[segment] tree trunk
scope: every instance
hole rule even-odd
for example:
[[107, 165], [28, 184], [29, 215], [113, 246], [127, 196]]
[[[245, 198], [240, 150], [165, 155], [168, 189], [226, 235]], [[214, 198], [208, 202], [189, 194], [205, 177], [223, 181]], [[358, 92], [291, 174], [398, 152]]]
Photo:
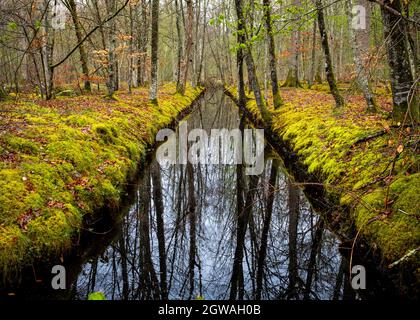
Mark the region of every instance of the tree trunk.
[[[246, 33], [247, 35], [246, 27], [244, 23], [242, 23], [244, 32], [244, 37], [240, 39], [245, 41], [245, 43], [241, 42], [239, 45], [243, 48], [244, 56], [246, 62], [248, 74], [248, 79], [252, 88], [258, 108], [264, 121], [265, 125], [269, 126], [271, 123], [271, 115], [268, 110], [265, 102], [262, 96], [256, 73], [256, 70], [250, 46], [246, 44], [247, 38]], [[238, 21], [245, 21], [243, 10], [243, 5], [242, 0], [235, 0], [235, 5], [237, 16]]]
[[[250, 181], [246, 199], [245, 205], [242, 211], [238, 211], [240, 208], [238, 205], [237, 211], [237, 224], [236, 245], [233, 264], [231, 281], [230, 300], [233, 300], [237, 298], [239, 292], [243, 292], [243, 279], [243, 267], [242, 265], [243, 261], [245, 238], [252, 210], [255, 195], [258, 184], [259, 176], [257, 175], [250, 176]], [[238, 296], [241, 298], [241, 295]]]
[[[285, 82], [282, 86], [285, 87], [301, 87], [299, 79], [299, 58], [300, 38], [300, 34], [301, 34], [299, 26], [297, 26], [297, 30], [293, 30], [291, 38], [293, 55], [291, 56], [289, 64], [290, 65]], [[300, 0], [294, 0], [292, 5], [296, 8], [299, 8], [301, 5]]]
[[195, 273], [194, 273], [196, 262], [196, 203], [194, 185], [194, 175], [192, 163], [188, 162], [187, 165], [188, 187], [188, 212], [190, 233], [189, 238], [190, 242], [189, 251], [189, 278], [190, 286], [189, 295], [189, 299], [192, 299], [193, 297], [195, 286]]
[[129, 45], [128, 66], [128, 85], [129, 93], [132, 93], [132, 89], [134, 81], [134, 55], [133, 57], [134, 51], [134, 17], [133, 13], [134, 7], [136, 5], [129, 4], [129, 24], [130, 34]]
[[150, 225], [149, 221], [150, 203], [150, 177], [148, 171], [143, 178], [142, 187], [140, 191], [140, 195], [138, 213], [140, 233], [140, 248], [141, 254], [139, 255], [141, 260], [140, 262], [141, 270], [140, 287], [142, 291], [144, 299], [158, 299], [160, 296], [158, 282], [152, 259], [152, 254], [150, 244]]
[[177, 74], [176, 85], [177, 91], [182, 91], [181, 84], [181, 69], [183, 53], [183, 42], [182, 38], [181, 21], [181, 10], [177, 0], [175, 0], [176, 18], [176, 25], [178, 41], [177, 46]]
[[321, 39], [322, 47], [324, 52], [325, 60], [325, 67], [326, 77], [329, 84], [330, 90], [335, 100], [336, 104], [336, 108], [342, 108], [344, 105], [344, 100], [340, 94], [338, 90], [336, 82], [333, 71], [333, 67], [331, 57], [328, 40], [328, 35], [326, 29], [324, 18], [322, 0], [315, 0], [316, 8], [317, 9], [318, 23]]
[[368, 55], [369, 51], [370, 12], [368, 11], [369, 5], [367, 0], [360, 0], [357, 2], [366, 9], [366, 30], [353, 30], [352, 23], [351, 6], [352, 8], [352, 0], [346, 0], [347, 13], [349, 22], [349, 28], [350, 40], [352, 45], [354, 62], [356, 69], [356, 77], [359, 88], [362, 92], [367, 105], [367, 112], [376, 112], [377, 108], [376, 102], [370, 85], [368, 66], [364, 64], [364, 56]]
[[192, 0], [185, 0], [187, 8], [187, 22], [185, 28], [185, 53], [184, 58], [181, 64], [181, 76], [179, 86], [176, 91], [181, 94], [184, 94], [188, 77], [189, 67], [191, 63], [192, 56], [193, 40], [192, 36], [193, 30], [193, 4]]
[[105, 50], [106, 50], [107, 46], [106, 45], [106, 39], [103, 25], [101, 23], [102, 20], [99, 7], [98, 0], [93, 0], [93, 5], [95, 10], [95, 14], [96, 22], [99, 26], [99, 30], [101, 35], [101, 39], [102, 49]]
[[[382, 18], [384, 26], [384, 37], [386, 40], [386, 46], [388, 61], [390, 67], [391, 85], [393, 100], [393, 117], [395, 121], [404, 121], [407, 111], [409, 119], [417, 122], [420, 118], [418, 99], [417, 94], [418, 90], [414, 82], [410, 67], [409, 53], [407, 47], [405, 32], [406, 32], [405, 21], [400, 17], [381, 6]], [[385, 5], [401, 13], [402, 11], [402, 5], [401, 0], [393, 0], [395, 1], [385, 0]]]
[[257, 271], [256, 280], [256, 292], [255, 299], [260, 300], [261, 298], [263, 281], [264, 271], [264, 267], [267, 249], [268, 237], [270, 227], [273, 208], [273, 205], [277, 183], [278, 167], [279, 165], [278, 160], [272, 160], [272, 164], [269, 181], [268, 195], [267, 199], [266, 212], [263, 223], [263, 228], [261, 238], [261, 243], [260, 248], [258, 254]]
[[340, 298], [341, 288], [343, 283], [343, 279], [345, 267], [346, 260], [345, 262], [345, 260], [342, 256], [340, 263], [339, 269], [336, 278], [334, 289], [333, 293], [332, 300], [337, 300]]
[[308, 85], [310, 89], [311, 88], [314, 82], [315, 77], [316, 61], [316, 32], [317, 24], [315, 19], [314, 18], [313, 25], [312, 41], [311, 58], [311, 66], [310, 73], [308, 81]]
[[[201, 53], [199, 59], [199, 64], [197, 72], [197, 77], [196, 82], [198, 86], [202, 85], [202, 72], [204, 60], [205, 52], [206, 37], [207, 21], [207, 11], [208, 1], [204, 0], [203, 25], [203, 26], [201, 38]], [[198, 41], [198, 40], [199, 39], [195, 40]]]
[[[115, 91], [115, 79], [116, 75], [115, 64], [115, 45], [116, 41], [115, 37], [116, 25], [115, 19], [113, 19], [109, 22], [108, 41], [108, 82], [107, 80], [108, 96], [112, 98]], [[114, 12], [115, 12], [116, 6], [115, 0], [106, 0], [107, 12], [109, 16]]]
[[288, 298], [296, 298], [297, 296], [296, 286], [298, 277], [297, 244], [298, 221], [299, 219], [299, 190], [297, 186], [293, 185], [293, 183], [289, 178], [288, 185], [288, 197], [289, 219], [288, 231], [289, 237], [289, 252], [288, 275], [289, 281], [287, 290], [288, 294]]
[[42, 47], [42, 57], [44, 76], [44, 90], [47, 101], [48, 100], [52, 99], [54, 95], [53, 88], [54, 69], [51, 67], [53, 63], [54, 37], [54, 31], [50, 24], [51, 18], [51, 12], [50, 1], [44, 0], [45, 15], [44, 20], [44, 25], [43, 29], [45, 38], [44, 43]]
[[[82, 68], [82, 72], [84, 76], [84, 90], [90, 92], [91, 90], [91, 85], [89, 79], [88, 59], [87, 56], [84, 45], [80, 44], [78, 48], [79, 50], [80, 60]], [[75, 32], [78, 43], [81, 43], [83, 39], [82, 30], [80, 23], [75, 0], [68, 0], [70, 11], [75, 30]]]
[[166, 255], [165, 242], [165, 238], [164, 221], [163, 217], [164, 213], [164, 209], [162, 193], [161, 178], [160, 168], [158, 163], [155, 163], [152, 168], [151, 173], [153, 185], [153, 198], [155, 206], [156, 212], [157, 240], [158, 239], [159, 262], [160, 268], [160, 279], [161, 295], [163, 300], [168, 300], [167, 275]]
[[149, 26], [148, 9], [148, 5], [146, 0], [141, 0], [141, 22], [138, 27], [138, 47], [139, 53], [137, 71], [137, 86], [144, 86], [146, 83], [146, 72], [147, 54], [148, 32]]
[[244, 64], [244, 54], [243, 47], [246, 41], [245, 35], [245, 31], [244, 22], [242, 19], [237, 19], [237, 41], [239, 45], [236, 54], [238, 78], [238, 98], [239, 106], [243, 109], [246, 105], [246, 95], [245, 91], [244, 70], [243, 66]]
[[121, 273], [123, 282], [122, 295], [122, 299], [124, 300], [128, 300], [129, 289], [128, 284], [128, 274], [127, 261], [127, 257], [126, 244], [124, 238], [124, 223], [122, 229], [118, 242], [121, 261]]
[[274, 37], [272, 27], [271, 9], [270, 0], [263, 0], [264, 10], [264, 17], [267, 35], [268, 39], [268, 48], [269, 59], [270, 77], [273, 97], [273, 101], [274, 109], [278, 109], [282, 104], [282, 99], [280, 95], [278, 82], [276, 60], [276, 54]]
[[159, 8], [159, 0], [152, 0], [152, 14], [151, 23], [152, 27], [151, 38], [151, 76], [150, 97], [150, 101], [155, 104], [159, 103], [158, 102], [157, 92], [158, 88], [158, 44]]
[[322, 59], [322, 54], [318, 54], [317, 56], [316, 71], [315, 77], [314, 79], [314, 83], [321, 84], [322, 84]]
[[320, 220], [316, 229], [315, 234], [313, 238], [307, 270], [307, 275], [305, 285], [304, 300], [309, 299], [310, 296], [313, 277], [316, 271], [316, 258], [322, 244], [322, 237], [324, 229], [324, 220], [320, 218]]

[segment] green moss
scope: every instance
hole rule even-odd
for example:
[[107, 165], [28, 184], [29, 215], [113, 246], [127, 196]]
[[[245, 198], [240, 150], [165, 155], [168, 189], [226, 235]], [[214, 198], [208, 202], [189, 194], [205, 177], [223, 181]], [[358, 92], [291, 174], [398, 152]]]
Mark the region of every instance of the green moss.
[[[117, 206], [127, 181], [136, 171], [140, 162], [144, 161], [147, 143], [153, 143], [157, 130], [168, 125], [177, 114], [187, 107], [202, 90], [188, 87], [185, 96], [173, 95], [176, 86], [170, 84], [163, 87], [159, 92], [159, 108], [148, 103], [147, 90], [138, 89], [139, 91], [112, 101], [93, 96], [81, 96], [56, 100], [42, 107], [34, 103], [25, 101], [13, 106], [13, 120], [27, 124], [19, 126], [19, 132], [7, 132], [0, 137], [0, 155], [11, 155], [12, 161], [0, 162], [0, 273], [5, 277], [9, 277], [22, 266], [30, 264], [35, 259], [46, 259], [52, 255], [59, 255], [71, 246], [72, 237], [80, 230], [84, 215], [92, 214], [103, 206]], [[5, 108], [12, 109], [3, 102]]]
[[117, 130], [114, 126], [110, 125], [98, 124], [94, 124], [92, 130], [101, 138], [104, 143], [109, 144], [115, 143], [118, 136], [118, 134]]
[[13, 151], [25, 153], [30, 154], [35, 154], [37, 153], [39, 149], [37, 145], [37, 144], [32, 141], [18, 136], [14, 136], [7, 134], [3, 136], [2, 135], [1, 141], [2, 139], [2, 143], [8, 145], [8, 149]]
[[409, 216], [414, 216], [420, 214], [420, 203], [419, 199], [420, 185], [420, 173], [400, 178], [390, 185], [391, 197], [396, 199], [393, 205], [394, 212], [401, 212]]
[[[371, 193], [363, 197], [360, 203], [353, 212], [357, 227], [361, 229], [361, 234], [369, 240], [372, 246], [380, 248], [382, 253], [389, 263], [398, 260], [409, 251], [416, 248], [420, 245], [420, 224], [415, 216], [399, 210], [402, 206], [406, 209], [414, 210], [418, 203], [419, 197], [415, 191], [415, 187], [418, 192], [418, 186], [409, 184], [401, 194], [394, 194], [391, 199], [395, 201], [391, 215], [385, 215], [385, 206], [386, 192], [382, 189], [378, 189]], [[378, 219], [372, 222], [373, 217]], [[418, 201], [416, 202], [406, 202], [408, 201]]]
[[0, 171], [0, 212], [2, 213], [0, 216], [0, 225], [2, 224], [6, 225], [14, 221], [19, 213], [24, 211], [26, 205], [21, 201], [26, 197], [27, 193], [23, 179], [24, 177], [20, 171], [16, 169], [4, 169]]
[[73, 126], [79, 127], [83, 127], [94, 124], [95, 122], [95, 120], [88, 116], [82, 114], [80, 115], [72, 115], [66, 118], [66, 124]]
[[106, 300], [106, 299], [105, 295], [101, 292], [93, 292], [88, 295], [88, 300]]

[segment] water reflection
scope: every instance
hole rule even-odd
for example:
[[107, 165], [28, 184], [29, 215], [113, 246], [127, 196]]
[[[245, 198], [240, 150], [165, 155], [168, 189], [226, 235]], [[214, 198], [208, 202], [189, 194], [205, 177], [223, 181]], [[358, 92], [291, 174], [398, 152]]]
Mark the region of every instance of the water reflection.
[[[84, 264], [72, 288], [73, 298], [84, 300], [91, 291], [102, 291], [108, 299], [195, 299], [199, 297], [206, 299], [338, 299], [352, 294], [347, 285], [348, 277], [347, 263], [341, 257], [338, 251], [338, 241], [325, 227], [324, 223], [311, 209], [304, 196], [282, 170], [277, 160], [266, 158], [264, 172], [259, 176], [245, 176], [242, 165], [169, 165], [161, 167], [155, 161], [146, 169], [135, 193], [135, 198], [123, 220], [120, 233], [102, 253]], [[187, 118], [189, 130], [201, 127], [210, 133], [210, 128], [225, 128], [230, 129], [247, 126], [237, 109], [220, 91], [207, 95], [201, 106]]]

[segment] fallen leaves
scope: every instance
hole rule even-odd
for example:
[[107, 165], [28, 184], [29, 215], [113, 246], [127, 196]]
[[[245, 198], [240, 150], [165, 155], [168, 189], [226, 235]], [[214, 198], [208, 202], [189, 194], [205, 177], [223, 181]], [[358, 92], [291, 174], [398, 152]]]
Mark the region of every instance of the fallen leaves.
[[39, 210], [40, 209], [34, 210], [31, 208], [29, 208], [26, 212], [20, 215], [16, 220], [17, 223], [22, 230], [27, 231], [27, 227], [30, 221], [39, 216], [41, 211]]

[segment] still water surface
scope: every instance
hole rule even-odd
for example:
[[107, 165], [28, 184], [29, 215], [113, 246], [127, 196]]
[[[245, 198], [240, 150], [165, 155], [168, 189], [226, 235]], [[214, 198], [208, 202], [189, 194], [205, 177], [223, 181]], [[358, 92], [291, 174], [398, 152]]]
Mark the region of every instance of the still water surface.
[[[228, 299], [231, 288], [232, 271], [237, 238], [237, 165], [172, 165], [160, 166], [154, 159], [143, 172], [127, 205], [121, 209], [121, 219], [118, 230], [102, 230], [104, 234], [92, 239], [90, 246], [102, 248], [88, 253], [80, 253], [82, 263], [75, 268], [70, 293], [72, 299], [86, 299], [90, 292], [102, 291], [108, 299], [160, 299], [165, 289], [170, 299]], [[267, 157], [263, 173], [259, 177], [252, 201], [252, 209], [246, 231], [242, 264], [239, 274], [238, 298], [253, 299], [259, 287], [263, 299], [340, 299], [353, 294], [346, 284], [348, 275], [347, 264], [342, 259], [338, 250], [339, 241], [325, 228], [318, 215], [314, 213], [304, 195], [289, 179], [281, 167], [270, 184], [271, 168], [279, 163]], [[195, 111], [187, 119], [188, 129], [199, 128], [205, 129], [210, 136], [210, 129], [231, 129], [239, 127], [241, 117], [236, 106], [220, 91], [206, 93]], [[267, 240], [262, 236], [264, 222], [269, 210], [270, 194], [274, 194]], [[243, 202], [249, 196], [250, 176], [244, 176]], [[262, 247], [266, 245], [266, 256], [262, 265], [257, 262]], [[161, 199], [163, 223], [159, 223], [157, 208]], [[162, 263], [166, 266], [166, 286], [162, 286]], [[262, 284], [258, 285], [257, 272], [262, 272]], [[159, 249], [159, 231], [161, 243], [161, 253]], [[191, 218], [191, 209], [196, 213]]]

